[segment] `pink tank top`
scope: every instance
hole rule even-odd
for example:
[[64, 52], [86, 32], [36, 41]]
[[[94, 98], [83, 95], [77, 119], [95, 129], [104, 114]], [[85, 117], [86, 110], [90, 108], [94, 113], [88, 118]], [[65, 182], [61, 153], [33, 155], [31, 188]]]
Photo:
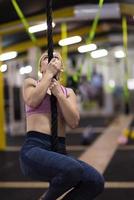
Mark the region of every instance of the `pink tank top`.
[[[31, 107], [27, 105], [25, 105], [26, 115], [28, 116], [32, 114], [41, 113], [45, 113], [43, 114], [48, 113], [52, 112], [51, 111], [51, 106], [50, 99], [51, 95], [47, 94], [46, 94], [42, 102], [35, 108]], [[61, 88], [65, 96], [67, 97], [67, 88], [66, 88], [62, 86], [61, 87]], [[57, 102], [57, 107], [58, 113], [62, 116], [63, 116], [59, 106]]]

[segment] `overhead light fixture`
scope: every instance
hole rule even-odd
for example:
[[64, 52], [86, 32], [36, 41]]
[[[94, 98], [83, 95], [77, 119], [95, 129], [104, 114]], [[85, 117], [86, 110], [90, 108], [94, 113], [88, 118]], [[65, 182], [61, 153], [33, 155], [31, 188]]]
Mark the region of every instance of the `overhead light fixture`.
[[60, 46], [65, 46], [77, 43], [78, 43], [83, 39], [79, 36], [72, 36], [74, 37], [70, 37], [60, 40], [59, 43]]
[[127, 86], [129, 90], [134, 90], [134, 79], [128, 79], [127, 82]]
[[28, 65], [29, 66], [21, 67], [20, 69], [20, 73], [21, 75], [31, 73], [32, 71], [32, 66]]
[[115, 51], [114, 55], [116, 59], [117, 58], [124, 58], [126, 56], [123, 50], [119, 50]]
[[79, 47], [78, 46], [78, 51], [81, 53], [89, 52], [97, 49], [97, 48], [96, 44], [90, 44], [86, 45], [83, 45]]
[[109, 80], [109, 82], [108, 83], [111, 88], [114, 88], [115, 86], [115, 81], [113, 80]]
[[[47, 23], [46, 22], [41, 24], [40, 24], [29, 27], [29, 29], [28, 29], [30, 33], [33, 33], [42, 31], [47, 30]], [[54, 28], [55, 27], [55, 23], [53, 21], [52, 23], [52, 27]]]
[[16, 51], [12, 51], [10, 52], [4, 53], [0, 55], [0, 61], [4, 61], [12, 59], [16, 57], [17, 57], [17, 52]]
[[8, 65], [4, 64], [0, 66], [0, 71], [3, 72], [7, 71], [7, 66]]
[[100, 58], [108, 55], [108, 51], [105, 49], [101, 49], [99, 50], [98, 50], [91, 52], [91, 57], [94, 58]]

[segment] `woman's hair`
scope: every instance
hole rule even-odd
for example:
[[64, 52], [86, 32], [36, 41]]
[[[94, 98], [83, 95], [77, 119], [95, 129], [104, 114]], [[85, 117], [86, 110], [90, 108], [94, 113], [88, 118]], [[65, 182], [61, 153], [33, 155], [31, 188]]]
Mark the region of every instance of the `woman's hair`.
[[[41, 56], [38, 63], [38, 68], [40, 71], [41, 67], [41, 63], [44, 57], [48, 54], [46, 50]], [[58, 51], [54, 51], [54, 53], [58, 53], [60, 55], [61, 59], [61, 70], [62, 72], [64, 68], [64, 64], [61, 56], [59, 52]]]

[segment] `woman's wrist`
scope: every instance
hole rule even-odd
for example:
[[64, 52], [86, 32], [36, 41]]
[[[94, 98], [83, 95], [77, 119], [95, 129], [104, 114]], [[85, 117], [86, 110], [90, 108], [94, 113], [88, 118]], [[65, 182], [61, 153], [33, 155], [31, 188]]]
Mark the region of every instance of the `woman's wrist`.
[[49, 79], [52, 80], [53, 76], [53, 74], [49, 72], [46, 72], [44, 75], [45, 79]]
[[62, 91], [60, 93], [59, 91], [56, 95], [57, 99], [64, 99], [65, 97], [65, 96]]

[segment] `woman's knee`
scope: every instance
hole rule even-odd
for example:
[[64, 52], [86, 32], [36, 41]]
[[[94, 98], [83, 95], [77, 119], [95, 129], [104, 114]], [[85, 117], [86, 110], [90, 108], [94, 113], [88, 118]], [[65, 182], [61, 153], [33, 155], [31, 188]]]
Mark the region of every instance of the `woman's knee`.
[[83, 169], [79, 163], [68, 167], [65, 171], [65, 173], [66, 177], [71, 181], [69, 182], [74, 182], [74, 184], [77, 183], [82, 179]]
[[104, 177], [100, 174], [99, 173], [97, 180], [96, 181], [96, 185], [95, 183], [96, 187], [97, 194], [102, 193], [104, 190], [104, 182], [105, 184]]
[[[62, 188], [63, 189], [69, 189], [73, 187], [79, 183], [82, 177], [82, 173], [83, 171], [81, 166], [79, 165], [74, 165], [72, 166], [66, 166], [63, 171], [58, 174], [57, 173], [57, 177], [56, 175], [51, 182], [51, 186], [56, 187], [54, 188], [58, 188], [61, 184]], [[61, 191], [61, 186], [60, 189]]]

